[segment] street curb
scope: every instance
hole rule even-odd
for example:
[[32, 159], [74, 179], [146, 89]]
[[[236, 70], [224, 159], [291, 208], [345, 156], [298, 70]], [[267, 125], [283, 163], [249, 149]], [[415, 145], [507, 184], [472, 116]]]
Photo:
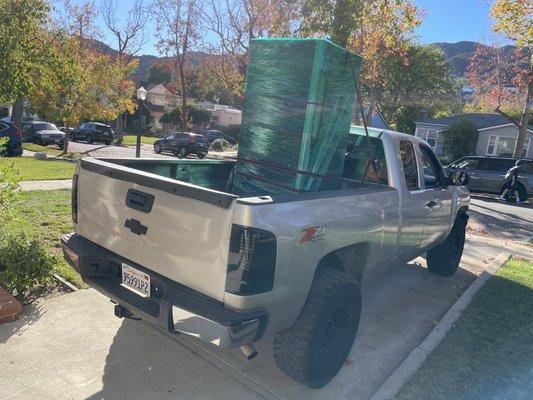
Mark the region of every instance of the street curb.
[[379, 388], [369, 400], [390, 400], [396, 396], [407, 381], [418, 369], [429, 355], [438, 345], [457, 321], [476, 293], [506, 261], [510, 258], [511, 254], [506, 252], [501, 252], [491, 263], [478, 277], [453, 305], [439, 322], [428, 335], [404, 360]]
[[54, 278], [62, 285], [72, 292], [75, 292], [79, 290], [78, 288], [69, 282], [59, 275], [55, 273], [52, 273], [53, 278]]

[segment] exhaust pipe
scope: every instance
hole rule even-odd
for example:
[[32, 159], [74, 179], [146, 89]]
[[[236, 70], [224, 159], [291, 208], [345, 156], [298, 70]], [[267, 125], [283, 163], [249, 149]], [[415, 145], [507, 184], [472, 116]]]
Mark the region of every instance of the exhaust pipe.
[[141, 320], [140, 318], [133, 316], [135, 315], [122, 306], [118, 304], [116, 304], [114, 308], [114, 313], [116, 317], [120, 318], [124, 318], [128, 319], [137, 320], [137, 321]]
[[251, 360], [254, 358], [258, 355], [258, 351], [256, 349], [253, 345], [254, 344], [248, 344], [240, 347], [240, 349], [246, 358], [246, 359]]

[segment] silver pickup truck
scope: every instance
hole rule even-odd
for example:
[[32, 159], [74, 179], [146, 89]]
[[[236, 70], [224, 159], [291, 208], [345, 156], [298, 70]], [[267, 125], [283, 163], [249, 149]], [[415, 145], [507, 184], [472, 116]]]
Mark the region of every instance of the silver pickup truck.
[[[360, 285], [394, 264], [403, 263], [427, 252], [428, 271], [447, 276], [456, 272], [463, 251], [469, 196], [467, 188], [454, 185], [427, 144], [419, 138], [395, 132], [370, 129], [368, 138], [361, 127], [351, 127], [342, 180], [338, 179], [337, 188], [325, 191], [271, 196], [259, 193], [255, 197], [241, 198], [231, 192], [235, 160], [117, 159], [82, 159], [73, 178], [72, 209], [75, 232], [62, 237], [64, 255], [86, 282], [116, 303], [116, 316], [142, 318], [174, 334], [189, 334], [223, 347], [240, 347], [249, 359], [256, 354], [253, 343], [264, 337], [274, 337], [274, 355], [278, 366], [292, 378], [314, 388], [323, 386], [339, 371], [352, 346], [358, 326], [362, 303]], [[379, 163], [368, 169], [370, 142]]]

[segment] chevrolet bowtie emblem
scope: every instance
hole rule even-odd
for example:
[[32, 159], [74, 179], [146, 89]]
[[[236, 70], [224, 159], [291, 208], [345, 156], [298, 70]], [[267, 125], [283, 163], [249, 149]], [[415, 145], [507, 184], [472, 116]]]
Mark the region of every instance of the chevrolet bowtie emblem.
[[129, 229], [130, 229], [132, 233], [139, 235], [144, 235], [148, 232], [148, 227], [141, 224], [141, 222], [135, 219], [127, 219], [125, 222], [124, 226]]

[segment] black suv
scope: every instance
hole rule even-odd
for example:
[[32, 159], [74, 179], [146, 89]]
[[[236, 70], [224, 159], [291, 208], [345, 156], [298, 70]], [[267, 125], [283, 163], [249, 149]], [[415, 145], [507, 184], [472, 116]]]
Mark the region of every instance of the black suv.
[[46, 145], [55, 144], [61, 147], [64, 145], [65, 139], [65, 133], [59, 130], [54, 124], [40, 121], [31, 121], [23, 123], [23, 141], [31, 141], [40, 145]]
[[203, 158], [207, 155], [209, 148], [209, 141], [202, 135], [189, 132], [173, 132], [167, 136], [154, 142], [154, 151], [157, 153], [168, 152], [172, 153], [180, 158], [185, 158], [190, 154], [196, 154], [199, 158]]
[[201, 132], [202, 135], [206, 137], [209, 142], [210, 143], [211, 143], [217, 139], [222, 139], [226, 140], [229, 144], [234, 145], [236, 144], [236, 139], [231, 136], [221, 131], [217, 130], [206, 130]]
[[99, 142], [104, 142], [107, 146], [111, 144], [114, 138], [114, 133], [110, 126], [102, 123], [92, 122], [88, 122], [82, 124], [78, 127], [72, 130], [70, 134], [70, 139], [73, 141], [85, 140], [88, 143]]

